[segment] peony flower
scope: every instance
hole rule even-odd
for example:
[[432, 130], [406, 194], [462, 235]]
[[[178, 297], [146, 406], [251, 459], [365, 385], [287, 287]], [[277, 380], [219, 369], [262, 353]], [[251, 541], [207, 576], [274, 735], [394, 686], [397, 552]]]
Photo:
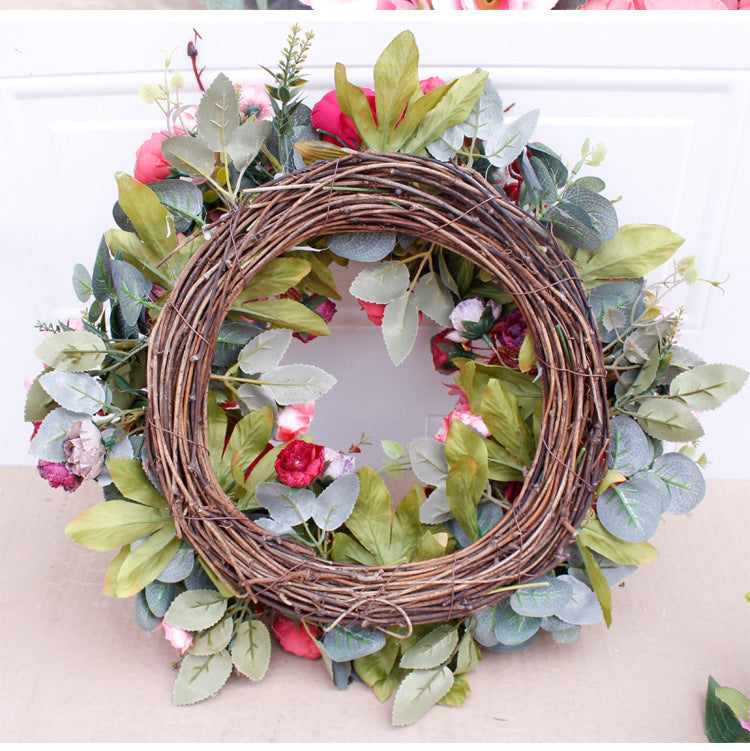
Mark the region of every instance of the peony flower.
[[501, 306], [491, 300], [489, 301], [476, 297], [464, 300], [456, 305], [449, 317], [455, 331], [459, 333], [464, 339], [477, 339], [489, 332], [501, 313]]
[[346, 475], [356, 472], [356, 465], [354, 457], [328, 448], [324, 448], [324, 457], [327, 465], [323, 475], [334, 480]]
[[67, 460], [67, 466], [72, 472], [85, 480], [95, 478], [100, 472], [103, 467], [106, 451], [102, 443], [100, 431], [92, 421], [78, 420], [72, 423], [63, 441], [63, 447], [65, 451]]
[[162, 154], [161, 147], [162, 142], [169, 136], [164, 133], [152, 133], [151, 137], [142, 144], [136, 151], [136, 159], [134, 171], [134, 178], [138, 181], [145, 184], [170, 177], [171, 173], [171, 166]]
[[268, 94], [264, 87], [253, 84], [250, 84], [238, 87], [240, 96], [240, 108], [243, 118], [247, 118], [254, 117], [258, 120], [264, 119], [270, 117], [272, 112], [270, 99]]
[[433, 437], [437, 440], [444, 443], [446, 440], [451, 423], [455, 420], [459, 420], [479, 434], [483, 437], [488, 437], [490, 433], [482, 418], [471, 413], [467, 406], [460, 405], [453, 409], [447, 418], [443, 418], [443, 424], [441, 428]]
[[192, 645], [193, 641], [193, 635], [189, 632], [179, 628], [171, 626], [163, 621], [160, 625], [164, 629], [165, 637], [171, 644], [175, 648], [181, 651], [184, 655]]
[[373, 303], [357, 299], [361, 308], [366, 314], [369, 321], [378, 326], [382, 325], [383, 316], [385, 308], [384, 304]]
[[287, 442], [297, 438], [305, 433], [309, 427], [314, 415], [314, 402], [304, 403], [305, 404], [290, 405], [285, 407], [279, 411], [278, 415], [276, 431], [274, 435], [274, 440], [283, 442]]
[[319, 445], [296, 439], [287, 444], [280, 452], [277, 457], [274, 465], [279, 481], [290, 487], [305, 487], [322, 474], [325, 464], [324, 447]]
[[39, 460], [38, 465], [38, 470], [39, 474], [43, 479], [47, 480], [52, 488], [62, 487], [67, 492], [74, 492], [80, 485], [83, 479], [75, 476], [66, 465], [43, 460]]
[[504, 363], [512, 367], [517, 366], [518, 353], [523, 343], [527, 330], [527, 326], [524, 318], [520, 310], [515, 310], [500, 321], [493, 330], [500, 356]]
[[281, 647], [288, 652], [312, 660], [320, 658], [321, 654], [310, 634], [317, 637], [321, 635], [321, 630], [314, 626], [308, 624], [309, 633], [302, 624], [298, 623], [283, 615], [278, 615], [272, 623], [272, 630]]
[[[311, 122], [313, 127], [322, 132], [322, 140], [339, 145], [343, 142], [347, 146], [357, 149], [361, 146], [360, 136], [354, 123], [349, 117], [343, 114], [337, 100], [336, 91], [332, 90], [325, 94], [322, 99], [313, 106], [311, 114]], [[364, 87], [363, 91], [366, 95], [373, 117], [375, 117], [375, 91]]]

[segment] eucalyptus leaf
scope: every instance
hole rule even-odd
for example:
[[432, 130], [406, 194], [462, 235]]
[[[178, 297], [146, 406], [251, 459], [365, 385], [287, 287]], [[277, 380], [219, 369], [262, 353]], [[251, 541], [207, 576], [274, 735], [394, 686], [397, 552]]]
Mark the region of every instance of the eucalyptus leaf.
[[659, 478], [644, 471], [638, 473], [622, 484], [610, 487], [597, 500], [597, 515], [602, 524], [609, 532], [623, 540], [630, 542], [645, 542], [656, 532], [661, 514], [667, 503], [667, 493], [666, 488]]
[[566, 582], [557, 578], [550, 574], [547, 574], [534, 580], [531, 584], [538, 584], [543, 586], [518, 588], [509, 599], [509, 604], [512, 610], [520, 615], [531, 617], [545, 617], [551, 615], [554, 611], [565, 599], [569, 598], [572, 592], [570, 585]]
[[375, 629], [358, 626], [340, 626], [332, 629], [324, 636], [322, 644], [330, 659], [336, 662], [345, 662], [373, 654], [385, 647], [386, 637], [382, 632]]
[[271, 639], [267, 628], [260, 620], [244, 621], [237, 628], [237, 632], [231, 647], [231, 659], [236, 669], [251, 680], [258, 681], [264, 677], [270, 664], [271, 654]]
[[170, 212], [174, 220], [176, 232], [185, 234], [190, 231], [195, 221], [193, 217], [201, 218], [203, 213], [203, 195], [199, 187], [190, 181], [178, 179], [167, 179], [149, 183], [148, 187], [153, 191], [159, 200]]
[[520, 615], [511, 608], [510, 602], [506, 599], [500, 602], [496, 611], [494, 627], [494, 635], [498, 642], [508, 646], [515, 646], [527, 641], [539, 629], [541, 622], [541, 617], [532, 617]]
[[402, 681], [396, 693], [393, 707], [392, 722], [394, 726], [401, 726], [413, 723], [447, 694], [453, 684], [453, 675], [447, 666], [430, 670], [415, 670], [406, 675]]
[[[480, 537], [484, 536], [497, 525], [504, 513], [504, 509], [498, 504], [492, 501], [489, 501], [478, 504], [477, 508], [477, 521]], [[468, 537], [458, 523], [454, 520], [447, 520], [446, 525], [456, 540], [458, 548], [465, 548], [472, 544], [474, 540]]]
[[674, 378], [670, 385], [670, 396], [679, 398], [689, 409], [699, 411], [708, 411], [718, 407], [731, 396], [739, 392], [748, 378], [748, 372], [741, 368], [732, 365], [722, 364], [704, 364], [685, 371]]
[[353, 511], [359, 492], [359, 480], [356, 474], [348, 474], [336, 479], [320, 493], [316, 500], [312, 515], [313, 520], [322, 531], [331, 531], [342, 525]]
[[571, 643], [580, 635], [581, 629], [581, 625], [573, 625], [569, 627], [570, 628], [557, 630], [552, 632], [552, 638], [556, 643], [565, 644]]
[[242, 349], [239, 354], [237, 360], [240, 369], [247, 374], [263, 373], [276, 368], [291, 343], [293, 332], [288, 329], [269, 329], [252, 338]]
[[370, 263], [380, 261], [388, 256], [393, 250], [396, 243], [396, 234], [391, 232], [350, 232], [339, 234], [330, 235], [328, 239], [329, 249], [340, 257], [355, 261]]
[[654, 561], [659, 556], [658, 551], [648, 542], [638, 543], [627, 542], [614, 536], [606, 530], [599, 520], [591, 519], [579, 528], [577, 538], [581, 543], [612, 561], [623, 566], [640, 565]]
[[105, 390], [101, 383], [87, 373], [76, 373], [60, 371], [51, 371], [39, 376], [39, 383], [44, 389], [61, 407], [75, 413], [86, 413], [92, 415], [99, 411], [105, 404]]
[[292, 527], [308, 520], [312, 515], [315, 508], [317, 499], [312, 491], [301, 488], [292, 488], [277, 482], [260, 482], [256, 488], [256, 496], [259, 504], [268, 510], [271, 517], [277, 524]]
[[141, 272], [133, 266], [124, 261], [112, 260], [112, 274], [115, 292], [124, 321], [129, 326], [136, 325], [144, 307], [144, 303], [153, 286], [151, 282], [147, 281]]
[[135, 616], [136, 622], [140, 629], [148, 633], [152, 632], [162, 623], [162, 618], [153, 614], [149, 608], [144, 591], [141, 591], [136, 594], [135, 601]]
[[74, 267], [72, 282], [73, 288], [76, 295], [80, 302], [84, 303], [88, 301], [93, 293], [92, 279], [87, 269], [82, 264], [78, 263]]
[[534, 110], [524, 114], [512, 122], [495, 131], [485, 142], [485, 157], [494, 167], [503, 168], [508, 166], [520, 155], [535, 129], [539, 118], [539, 110]]
[[358, 299], [377, 304], [386, 304], [404, 296], [407, 291], [410, 279], [407, 267], [402, 263], [392, 261], [372, 264], [360, 272], [354, 279], [349, 288], [350, 294]]
[[705, 495], [706, 483], [700, 468], [694, 461], [684, 454], [676, 452], [668, 452], [654, 460], [651, 472], [662, 479], [666, 485], [668, 494], [668, 504], [664, 513], [675, 514], [681, 514], [690, 512], [698, 505]]
[[183, 659], [173, 692], [173, 700], [175, 705], [179, 706], [192, 704], [210, 697], [223, 687], [232, 672], [232, 661], [227, 651], [223, 650], [215, 654], [204, 656], [188, 654]]
[[553, 615], [571, 625], [591, 625], [602, 621], [604, 617], [602, 609], [592, 589], [582, 582], [569, 575], [560, 575], [559, 579], [566, 581], [570, 584], [572, 591], [571, 597], [556, 608]]
[[602, 245], [598, 234], [592, 225], [590, 217], [579, 206], [564, 201], [560, 201], [553, 205], [545, 214], [546, 219], [554, 225], [554, 231], [556, 236], [576, 248], [589, 251], [595, 251]]
[[257, 325], [244, 322], [225, 322], [220, 328], [217, 340], [213, 364], [220, 367], [227, 367], [236, 363], [240, 352], [251, 339], [259, 335], [264, 330]]
[[315, 366], [300, 364], [292, 364], [277, 367], [264, 373], [259, 385], [263, 385], [279, 405], [286, 405], [306, 403], [314, 401], [327, 392], [335, 385], [336, 379], [325, 371]]
[[405, 295], [385, 305], [381, 329], [388, 353], [393, 363], [397, 366], [403, 362], [411, 351], [416, 340], [419, 322], [419, 313], [412, 295]]
[[599, 194], [579, 184], [567, 186], [561, 195], [561, 200], [567, 203], [574, 204], [584, 211], [590, 218], [594, 230], [602, 243], [612, 239], [618, 230], [618, 221], [616, 212], [611, 202]]
[[500, 94], [491, 79], [487, 78], [479, 98], [464, 122], [457, 126], [461, 131], [464, 137], [486, 141], [491, 139], [498, 129], [502, 127], [504, 115], [504, 110]]
[[176, 595], [176, 589], [174, 584], [156, 581], [147, 584], [143, 591], [150, 611], [156, 616], [160, 618], [166, 613]]
[[58, 407], [48, 414], [43, 420], [29, 446], [29, 453], [37, 459], [59, 463], [65, 463], [67, 458], [63, 445], [63, 440], [73, 423], [80, 420], [90, 421], [90, 414], [83, 412], [73, 412], [62, 407]]
[[111, 270], [111, 260], [109, 250], [104, 235], [100, 241], [95, 259], [91, 282], [92, 290], [95, 298], [98, 302], [102, 303], [109, 299], [114, 293]]
[[209, 628], [217, 623], [225, 614], [227, 607], [227, 600], [216, 590], [189, 590], [178, 595], [171, 604], [164, 617], [166, 624], [189, 631], [198, 631]]
[[195, 560], [195, 555], [193, 549], [182, 545], [176, 552], [172, 558], [157, 576], [157, 581], [167, 583], [176, 583], [184, 580], [190, 575], [193, 569]]
[[409, 458], [412, 470], [419, 480], [428, 485], [436, 486], [445, 480], [449, 467], [445, 451], [445, 444], [433, 438], [425, 437], [418, 437], [410, 442], [408, 449]]
[[530, 638], [517, 644], [508, 645], [498, 642], [496, 644], [485, 646], [489, 651], [506, 654], [517, 653], [527, 650], [534, 644], [539, 634], [539, 630], [536, 630]]
[[[604, 343], [612, 342], [620, 336], [627, 330], [640, 318], [646, 308], [643, 299], [643, 285], [641, 280], [630, 280], [604, 284], [591, 291], [589, 295], [589, 301], [593, 314], [599, 325], [599, 329]], [[621, 315], [620, 323], [615, 326], [607, 326], [607, 320], [613, 321], [611, 314], [612, 309], [618, 311]]]
[[617, 415], [610, 420], [610, 442], [607, 450], [608, 458], [608, 467], [615, 469], [627, 477], [649, 467], [653, 461], [654, 453], [653, 446], [648, 438], [636, 421], [629, 417], [622, 415]]

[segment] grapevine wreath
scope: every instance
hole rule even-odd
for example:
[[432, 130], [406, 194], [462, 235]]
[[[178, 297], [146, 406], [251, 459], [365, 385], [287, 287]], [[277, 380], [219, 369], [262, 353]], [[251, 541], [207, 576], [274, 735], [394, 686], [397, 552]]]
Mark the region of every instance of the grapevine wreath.
[[[335, 67], [335, 88], [310, 110], [301, 101], [302, 67], [311, 39], [294, 27], [267, 90], [237, 86], [221, 73], [205, 89], [195, 41], [187, 46], [202, 95], [199, 106], [180, 102], [184, 81], [166, 62], [164, 84], [142, 86], [142, 96], [163, 109], [168, 125], [139, 148], [134, 177], [118, 172], [117, 226], [102, 238], [92, 272], [77, 264], [72, 285], [85, 308], [81, 321], [39, 325], [46, 335], [36, 352], [46, 366], [29, 388], [25, 418], [35, 424], [31, 447], [43, 478], [71, 492], [89, 478], [101, 483], [105, 500], [70, 523], [67, 536], [93, 549], [118, 551], [105, 576], [104, 594], [135, 598], [136, 623], [147, 632], [159, 629], [182, 653], [173, 701], [186, 705], [216, 694], [234, 671], [257, 682], [270, 666], [271, 631], [285, 649], [324, 662], [337, 688], [360, 679], [383, 701], [394, 692], [393, 724], [412, 723], [435, 703], [459, 705], [470, 692], [467, 677], [484, 649], [510, 653], [530, 647], [542, 630], [561, 643], [576, 638], [582, 625], [611, 620], [611, 589], [658, 554], [648, 541], [663, 515], [688, 512], [701, 500], [705, 489], [696, 442], [703, 432], [694, 413], [714, 408], [742, 387], [747, 374], [734, 366], [708, 364], [678, 343], [679, 316], [660, 305], [663, 292], [699, 278], [692, 259], [680, 260], [664, 283], [647, 287], [643, 277], [671, 257], [683, 239], [658, 225], [620, 225], [601, 179], [577, 174], [604, 158], [604, 147], [584, 144], [580, 161], [570, 169], [550, 147], [530, 141], [538, 112], [507, 120], [499, 94], [483, 70], [449, 81], [418, 78], [416, 43], [408, 31], [394, 39], [374, 65], [374, 91], [351, 85], [342, 64]], [[430, 355], [458, 401], [439, 432], [404, 445], [383, 439], [384, 468], [356, 467], [359, 444], [344, 452], [316, 444], [308, 432], [317, 399], [328, 395], [336, 379], [319, 366], [281, 363], [293, 337], [307, 342], [328, 334], [340, 295], [333, 270], [351, 264], [361, 268], [348, 288], [369, 320], [378, 326], [395, 366], [409, 356], [421, 325], [436, 322]], [[396, 504], [382, 474], [415, 474], [414, 487]]]

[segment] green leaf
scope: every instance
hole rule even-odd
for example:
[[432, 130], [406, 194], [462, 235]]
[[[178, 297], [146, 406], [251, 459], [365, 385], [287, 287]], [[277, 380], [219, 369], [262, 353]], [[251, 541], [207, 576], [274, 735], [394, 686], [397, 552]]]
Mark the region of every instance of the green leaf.
[[164, 284], [169, 279], [174, 280], [174, 275], [169, 273], [171, 269], [169, 261], [157, 269], [162, 258], [160, 253], [152, 251], [146, 244], [142, 242], [136, 233], [124, 231], [120, 229], [110, 229], [105, 234], [105, 242], [113, 256], [119, 255], [123, 260], [140, 271], [147, 280]]
[[131, 544], [131, 552], [124, 561], [118, 573], [115, 595], [120, 598], [129, 597], [133, 595], [155, 579], [174, 556], [180, 547], [181, 541], [177, 539], [174, 524], [171, 523], [156, 531], [143, 542], [136, 547]]
[[113, 260], [111, 265], [115, 292], [123, 320], [127, 326], [136, 326], [144, 306], [144, 302], [152, 287], [152, 283], [147, 281], [138, 269], [124, 261]]
[[311, 262], [300, 258], [281, 257], [273, 259], [262, 267], [253, 277], [245, 289], [235, 300], [234, 306], [243, 305], [251, 301], [283, 294], [296, 285], [310, 273], [312, 266]]
[[206, 656], [217, 653], [227, 647], [232, 637], [233, 631], [233, 621], [231, 617], [227, 616], [211, 627], [195, 635], [193, 642], [188, 651], [192, 655]]
[[74, 266], [72, 285], [75, 293], [80, 302], [84, 303], [88, 301], [93, 293], [91, 276], [86, 268], [79, 263]]
[[494, 439], [503, 446], [514, 456], [529, 462], [534, 454], [534, 444], [533, 437], [529, 429], [521, 417], [516, 397], [501, 384], [499, 380], [491, 379], [485, 388], [481, 404], [481, 416]]
[[375, 63], [374, 70], [374, 84], [377, 119], [380, 141], [375, 147], [381, 151], [390, 151], [392, 147], [390, 135], [403, 113], [412, 96], [419, 89], [418, 68], [419, 54], [413, 33], [409, 31], [404, 31], [391, 41]]
[[241, 370], [247, 374], [263, 373], [276, 367], [291, 344], [293, 332], [288, 329], [269, 329], [252, 338], [239, 353], [237, 362]]
[[157, 580], [147, 584], [144, 590], [144, 594], [149, 610], [156, 616], [160, 618], [165, 614], [169, 606], [176, 596], [176, 587], [174, 583], [161, 582]]
[[105, 399], [105, 391], [100, 381], [85, 373], [75, 373], [60, 371], [50, 371], [39, 376], [39, 382], [42, 387], [60, 406], [73, 412], [94, 414], [104, 407]]
[[457, 521], [471, 540], [476, 541], [481, 535], [477, 518], [477, 506], [487, 482], [487, 470], [486, 465], [481, 465], [470, 456], [461, 456], [450, 468], [446, 483], [446, 494], [449, 507]]
[[444, 445], [444, 455], [448, 466], [452, 465], [462, 457], [467, 456], [472, 457], [480, 465], [487, 463], [488, 454], [487, 445], [484, 439], [459, 419], [455, 419], [451, 421]]
[[740, 724], [733, 709], [719, 697], [720, 688], [713, 676], [709, 676], [705, 707], [705, 732], [711, 743], [747, 742], [750, 738], [750, 731], [745, 730]]
[[381, 565], [380, 558], [371, 553], [362, 545], [352, 537], [345, 533], [337, 532], [334, 536], [333, 543], [331, 549], [331, 560], [341, 563], [347, 563], [358, 564], [368, 566], [374, 566]]
[[91, 507], [66, 526], [65, 533], [69, 538], [91, 549], [101, 551], [111, 550], [131, 543], [162, 528], [169, 524], [173, 525], [171, 518], [162, 510], [124, 500], [111, 500]]
[[497, 129], [487, 140], [485, 144], [485, 156], [492, 165], [499, 168], [507, 167], [521, 154], [536, 127], [539, 116], [539, 110], [533, 110], [522, 115], [512, 122]]
[[684, 239], [663, 226], [643, 224], [629, 224], [621, 227], [612, 239], [604, 243], [580, 269], [580, 275], [586, 285], [590, 287], [601, 281], [622, 278], [634, 278], [644, 276], [667, 261], [683, 243]]
[[113, 481], [124, 497], [161, 511], [166, 511], [167, 507], [166, 499], [153, 485], [146, 474], [142, 465], [138, 460], [126, 458], [110, 459], [108, 465]]
[[419, 278], [414, 291], [414, 299], [418, 309], [441, 326], [450, 327], [450, 314], [455, 306], [451, 294], [440, 282], [438, 277], [431, 271]]
[[318, 495], [312, 515], [313, 521], [323, 531], [331, 531], [342, 525], [352, 512], [359, 493], [359, 480], [355, 474], [349, 474], [336, 479]]
[[391, 563], [385, 559], [390, 545], [391, 528], [393, 517], [393, 500], [384, 483], [371, 467], [363, 467], [357, 474], [360, 484], [359, 494], [353, 510], [347, 521], [347, 526], [352, 535], [382, 564]]
[[262, 374], [259, 384], [264, 386], [279, 405], [301, 404], [315, 401], [321, 396], [329, 391], [336, 384], [336, 379], [324, 370], [315, 366], [300, 364], [292, 364], [277, 367]]
[[461, 706], [465, 701], [471, 692], [467, 676], [464, 674], [456, 674], [451, 688], [437, 704], [448, 706]]
[[334, 78], [337, 101], [342, 113], [351, 118], [363, 140], [365, 145], [371, 148], [377, 149], [379, 142], [379, 132], [365, 93], [358, 87], [349, 82], [346, 75], [346, 68], [340, 63], [336, 63], [334, 71]]
[[[750, 699], [739, 691], [730, 687], [720, 687], [716, 689], [716, 696], [730, 708], [738, 719], [742, 719], [747, 723], [750, 718]], [[746, 738], [750, 741], [750, 733]]]
[[344, 662], [361, 658], [378, 652], [386, 646], [386, 636], [382, 632], [372, 628], [368, 628], [354, 625], [333, 628], [324, 636], [322, 644], [325, 651], [331, 660], [338, 662]]
[[611, 626], [612, 616], [611, 617], [612, 605], [611, 590], [599, 566], [591, 552], [586, 546], [582, 544], [579, 538], [576, 538], [577, 545], [582, 555], [586, 572], [591, 583], [594, 592], [601, 607], [605, 622], [608, 628]]
[[636, 543], [623, 541], [609, 533], [597, 519], [591, 519], [579, 528], [577, 538], [582, 544], [616, 563], [623, 565], [640, 565], [654, 561], [659, 555], [654, 546], [647, 542]]
[[226, 469], [231, 468], [234, 474], [239, 476], [240, 483], [244, 480], [244, 471], [269, 443], [272, 434], [274, 418], [272, 407], [264, 407], [247, 414], [235, 425], [224, 452], [222, 466]]
[[599, 496], [597, 503], [597, 514], [604, 527], [615, 536], [627, 541], [639, 543], [647, 541], [656, 531], [663, 510], [668, 500], [666, 487], [660, 479], [645, 472], [639, 472], [624, 483], [611, 487]]
[[541, 624], [541, 617], [523, 616], [515, 612], [511, 607], [510, 603], [507, 599], [500, 602], [496, 608], [494, 620], [494, 637], [502, 644], [509, 646], [516, 646], [530, 639], [537, 631]]
[[368, 302], [380, 304], [387, 304], [405, 295], [409, 285], [409, 274], [406, 266], [402, 263], [394, 261], [375, 263], [363, 269], [355, 278], [349, 288], [350, 294], [354, 297]]
[[478, 663], [481, 658], [481, 654], [476, 644], [471, 630], [466, 629], [458, 645], [456, 660], [456, 667], [454, 671], [455, 675], [471, 672], [477, 667]]
[[174, 220], [169, 210], [164, 207], [152, 190], [129, 175], [123, 172], [117, 172], [115, 178], [118, 185], [118, 202], [132, 223], [141, 240], [154, 252], [162, 259], [177, 247], [177, 241]]
[[178, 706], [192, 704], [210, 697], [223, 687], [232, 671], [232, 661], [227, 651], [223, 650], [218, 653], [206, 656], [200, 656], [188, 654], [183, 658], [178, 677], [174, 685], [173, 696], [174, 704]]
[[231, 646], [231, 659], [237, 670], [251, 680], [258, 681], [264, 677], [270, 664], [271, 654], [271, 639], [267, 628], [262, 622], [255, 620], [241, 623], [237, 629], [237, 634]]
[[167, 161], [181, 172], [193, 178], [199, 178], [210, 179], [215, 169], [216, 153], [208, 147], [202, 139], [190, 136], [178, 135], [167, 138], [162, 142], [161, 151]]
[[410, 561], [417, 549], [422, 535], [422, 529], [419, 517], [419, 511], [420, 503], [424, 496], [422, 489], [417, 486], [411, 489], [398, 505], [393, 520], [387, 552], [388, 561], [383, 562], [389, 565]]
[[445, 479], [449, 466], [446, 456], [445, 444], [433, 438], [425, 437], [418, 437], [410, 442], [408, 448], [409, 460], [413, 471], [419, 480], [428, 485], [436, 486]]
[[657, 439], [675, 442], [688, 442], [696, 440], [704, 434], [703, 428], [687, 406], [681, 402], [672, 399], [662, 398], [650, 398], [641, 402], [635, 416], [640, 426], [648, 433]]
[[111, 562], [105, 574], [102, 592], [105, 596], [116, 596], [116, 586], [118, 573], [124, 561], [130, 553], [130, 546], [125, 544]]
[[342, 258], [367, 263], [372, 263], [380, 261], [389, 255], [396, 245], [396, 234], [391, 232], [347, 232], [330, 235], [328, 241], [330, 251]]
[[731, 396], [739, 392], [748, 378], [748, 372], [741, 368], [732, 365], [722, 364], [707, 364], [698, 366], [677, 375], [670, 384], [670, 396], [679, 398], [689, 409], [699, 411], [708, 411], [718, 407]]
[[[354, 659], [353, 664], [355, 670], [361, 679], [369, 686], [373, 687], [380, 686], [383, 690], [377, 696], [382, 702], [388, 696], [400, 679], [401, 671], [397, 664], [400, 649], [398, 640], [391, 636], [386, 638], [385, 646], [376, 652]], [[394, 674], [398, 676], [386, 694], [386, 686], [392, 684]]]
[[35, 350], [36, 356], [50, 367], [60, 371], [73, 372], [93, 371], [101, 367], [106, 356], [106, 350], [104, 342], [97, 336], [87, 331], [62, 331], [54, 334], [41, 342]]
[[679, 452], [668, 452], [658, 457], [653, 464], [652, 473], [662, 479], [666, 486], [669, 498], [665, 513], [676, 514], [688, 513], [698, 505], [705, 495], [706, 483], [700, 468], [692, 459]]
[[514, 592], [509, 599], [509, 603], [514, 612], [529, 617], [547, 617], [553, 614], [556, 608], [571, 596], [572, 591], [570, 586], [563, 580], [548, 574], [534, 580], [531, 584], [537, 584], [545, 586], [523, 587]]
[[257, 156], [272, 130], [272, 122], [268, 120], [249, 120], [238, 127], [231, 136], [227, 146], [227, 152], [238, 172], [243, 172]]
[[279, 328], [288, 328], [293, 330], [317, 335], [330, 336], [330, 331], [324, 319], [318, 314], [301, 303], [291, 299], [272, 299], [248, 302], [242, 309], [243, 313], [254, 320], [268, 322]]
[[394, 702], [392, 717], [393, 726], [401, 726], [413, 723], [448, 693], [453, 684], [453, 675], [447, 666], [430, 670], [415, 670], [405, 676], [397, 691]]
[[608, 466], [627, 476], [632, 476], [637, 472], [651, 466], [654, 454], [653, 445], [639, 425], [631, 417], [623, 415], [617, 415], [610, 420], [610, 441], [608, 449]]
[[411, 351], [416, 340], [419, 322], [419, 312], [411, 295], [407, 294], [387, 304], [384, 310], [381, 329], [388, 353], [393, 363], [397, 366], [403, 362]]
[[227, 607], [227, 599], [219, 592], [212, 590], [195, 589], [184, 592], [173, 601], [164, 617], [166, 624], [189, 631], [198, 631], [209, 628], [217, 623], [225, 614]]
[[41, 374], [35, 378], [27, 392], [24, 409], [24, 421], [29, 422], [44, 420], [55, 408], [57, 404], [42, 387], [40, 383]]
[[219, 73], [202, 97], [196, 116], [198, 131], [205, 144], [215, 152], [226, 152], [228, 146], [239, 126], [240, 115], [238, 95], [236, 90], [225, 74]]
[[444, 624], [433, 629], [405, 652], [400, 661], [400, 667], [408, 669], [426, 669], [435, 668], [448, 661], [453, 654], [458, 644], [458, 635], [457, 626], [452, 626], [448, 624]]

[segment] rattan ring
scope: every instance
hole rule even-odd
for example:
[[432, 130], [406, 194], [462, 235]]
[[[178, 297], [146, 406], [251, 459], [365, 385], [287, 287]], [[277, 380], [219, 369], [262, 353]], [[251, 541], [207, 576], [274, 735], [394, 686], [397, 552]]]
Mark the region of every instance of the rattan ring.
[[[316, 164], [280, 178], [244, 202], [212, 235], [187, 265], [152, 331], [148, 365], [149, 412], [145, 463], [166, 496], [180, 536], [191, 544], [221, 580], [241, 595], [322, 625], [357, 623], [385, 629], [464, 617], [508, 595], [497, 590], [531, 581], [557, 566], [590, 504], [604, 470], [604, 453], [608, 438], [608, 415], [601, 345], [583, 285], [570, 260], [543, 226], [505, 199], [477, 173], [412, 155], [366, 152]], [[215, 480], [206, 446], [206, 400], [215, 343], [222, 323], [234, 300], [263, 265], [305, 240], [331, 234], [362, 231], [394, 231], [425, 238], [481, 267], [514, 298], [529, 327], [541, 373], [543, 404], [539, 445], [516, 501], [493, 530], [471, 546], [441, 558], [375, 568], [316, 559], [309, 549], [266, 532], [241, 513]]]

